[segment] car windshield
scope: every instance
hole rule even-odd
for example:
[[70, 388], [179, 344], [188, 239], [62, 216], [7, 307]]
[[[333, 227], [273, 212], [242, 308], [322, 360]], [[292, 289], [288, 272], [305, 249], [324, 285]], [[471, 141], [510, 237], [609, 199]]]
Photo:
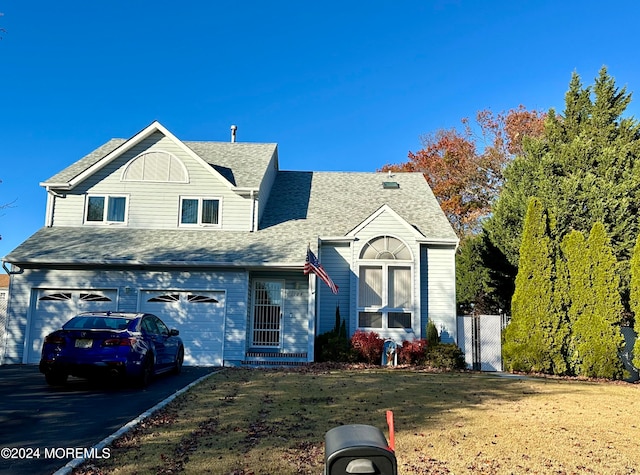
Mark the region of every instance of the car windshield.
[[63, 324], [63, 329], [68, 330], [72, 329], [107, 330], [125, 330], [131, 320], [127, 318], [111, 316], [106, 317], [89, 315], [87, 316], [77, 316], [73, 318], [64, 325]]

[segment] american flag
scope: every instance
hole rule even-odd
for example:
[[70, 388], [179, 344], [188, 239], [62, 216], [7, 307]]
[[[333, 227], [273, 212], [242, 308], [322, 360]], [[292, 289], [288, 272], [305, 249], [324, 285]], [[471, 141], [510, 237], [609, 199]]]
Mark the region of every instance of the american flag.
[[329, 276], [322, 266], [317, 258], [312, 251], [308, 247], [306, 260], [304, 268], [304, 274], [314, 273], [329, 286], [331, 290], [334, 294], [338, 294], [338, 287]]

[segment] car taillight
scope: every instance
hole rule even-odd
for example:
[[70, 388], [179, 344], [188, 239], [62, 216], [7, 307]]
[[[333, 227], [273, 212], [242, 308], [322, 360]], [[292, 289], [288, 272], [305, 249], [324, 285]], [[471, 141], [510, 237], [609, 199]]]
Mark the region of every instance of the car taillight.
[[135, 337], [130, 337], [126, 338], [111, 338], [107, 339], [103, 342], [103, 346], [107, 347], [124, 346], [134, 346], [136, 339]]
[[59, 335], [48, 335], [47, 337], [46, 335], [44, 342], [49, 344], [58, 345], [64, 345], [65, 343], [65, 338]]

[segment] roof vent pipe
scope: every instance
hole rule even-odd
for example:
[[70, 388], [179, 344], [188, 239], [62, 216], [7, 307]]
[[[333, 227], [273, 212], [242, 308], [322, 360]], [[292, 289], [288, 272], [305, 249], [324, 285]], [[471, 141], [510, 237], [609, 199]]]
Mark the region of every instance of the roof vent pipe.
[[231, 142], [234, 143], [236, 142], [236, 136], [237, 126], [235, 125], [231, 125]]

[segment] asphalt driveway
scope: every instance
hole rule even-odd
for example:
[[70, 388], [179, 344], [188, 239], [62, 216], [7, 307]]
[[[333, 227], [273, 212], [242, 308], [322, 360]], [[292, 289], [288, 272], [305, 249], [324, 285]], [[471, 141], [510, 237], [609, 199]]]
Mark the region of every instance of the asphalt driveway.
[[49, 387], [35, 365], [5, 365], [0, 367], [0, 475], [51, 474], [75, 457], [64, 454], [73, 453], [67, 449], [89, 449], [161, 401], [203, 376], [217, 370], [212, 367], [184, 367], [180, 375], [159, 376], [144, 390], [124, 386], [108, 385], [96, 385], [84, 380], [70, 378], [66, 387], [56, 388]]

